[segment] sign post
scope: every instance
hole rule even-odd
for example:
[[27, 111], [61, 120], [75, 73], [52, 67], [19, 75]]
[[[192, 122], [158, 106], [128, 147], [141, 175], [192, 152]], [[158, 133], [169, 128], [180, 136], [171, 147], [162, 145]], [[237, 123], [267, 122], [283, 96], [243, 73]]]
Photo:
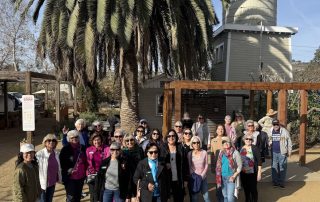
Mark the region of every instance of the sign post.
[[32, 131], [36, 130], [35, 129], [35, 108], [34, 99], [34, 95], [23, 95], [22, 98], [22, 119], [23, 131], [26, 131], [27, 133], [27, 143], [32, 143]]

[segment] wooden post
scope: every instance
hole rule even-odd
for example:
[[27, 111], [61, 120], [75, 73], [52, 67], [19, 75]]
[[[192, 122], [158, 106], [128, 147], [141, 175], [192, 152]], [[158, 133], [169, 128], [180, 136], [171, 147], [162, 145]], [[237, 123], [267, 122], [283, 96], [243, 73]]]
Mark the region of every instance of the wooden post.
[[77, 92], [77, 88], [78, 87], [74, 86], [74, 110], [73, 114], [76, 115], [78, 114], [78, 105]]
[[7, 81], [4, 81], [3, 89], [4, 101], [4, 114], [5, 128], [9, 128], [9, 123], [8, 108], [8, 98], [7, 85]]
[[[31, 83], [32, 85], [31, 76], [31, 72], [27, 71], [29, 72], [26, 72], [26, 77], [25, 81], [26, 89], [26, 95], [31, 95], [32, 89]], [[29, 131], [25, 132], [27, 133], [27, 143], [32, 144], [33, 142], [33, 131]]]
[[249, 103], [249, 111], [250, 119], [253, 120], [254, 118], [254, 90], [250, 90], [250, 95], [249, 100], [250, 98]]
[[269, 110], [270, 109], [272, 108], [272, 98], [273, 94], [271, 90], [268, 90], [267, 93], [267, 113]]
[[286, 129], [287, 123], [287, 90], [280, 89], [278, 96], [278, 117], [280, 124], [284, 126]]
[[308, 98], [308, 94], [306, 90], [300, 90], [300, 127], [299, 146], [299, 162], [301, 166], [304, 166], [306, 162], [306, 149], [305, 145], [306, 141], [307, 123], [307, 110]]
[[163, 122], [162, 131], [163, 137], [165, 136], [168, 131], [171, 127], [172, 117], [172, 94], [173, 96], [172, 90], [167, 88], [168, 84], [165, 84], [164, 96], [163, 107]]
[[58, 80], [56, 83], [56, 95], [55, 99], [56, 105], [56, 120], [57, 130], [60, 126], [60, 122], [61, 118], [60, 113], [60, 83]]
[[48, 83], [46, 83], [45, 86], [45, 97], [44, 110], [47, 111], [48, 109]]
[[174, 101], [175, 105], [175, 110], [174, 108], [175, 114], [175, 122], [181, 120], [181, 88], [176, 88], [175, 91]]

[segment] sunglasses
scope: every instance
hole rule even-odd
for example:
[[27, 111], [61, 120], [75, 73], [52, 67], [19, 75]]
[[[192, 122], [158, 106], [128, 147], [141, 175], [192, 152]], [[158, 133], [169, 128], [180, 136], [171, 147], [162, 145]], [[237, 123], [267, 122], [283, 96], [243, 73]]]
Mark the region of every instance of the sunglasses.
[[76, 137], [72, 137], [69, 139], [78, 139], [80, 137], [77, 136]]
[[279, 126], [279, 124], [273, 124], [273, 126]]
[[49, 142], [53, 142], [56, 143], [58, 141], [55, 139], [49, 139], [45, 141]]
[[159, 135], [159, 133], [154, 133], [156, 132], [152, 133], [154, 135]]
[[168, 135], [167, 138], [175, 138], [175, 135]]
[[120, 149], [110, 149], [110, 151], [120, 151]]
[[189, 132], [184, 132], [185, 135], [191, 135], [193, 133]]
[[247, 125], [247, 127], [253, 127], [255, 125]]
[[202, 117], [198, 117], [198, 119], [205, 119]]
[[122, 138], [124, 136], [114, 136], [114, 138]]
[[148, 153], [152, 155], [153, 154], [158, 154], [158, 151], [148, 151]]
[[134, 139], [128, 139], [126, 140], [124, 141], [126, 142], [134, 142]]
[[177, 126], [174, 127], [182, 128], [182, 126], [175, 125]]
[[141, 124], [147, 124], [147, 122], [141, 122]]
[[137, 132], [145, 132], [142, 130], [137, 130]]
[[249, 138], [245, 138], [245, 140], [253, 141], [253, 139]]
[[192, 144], [196, 144], [200, 145], [200, 142], [192, 142]]

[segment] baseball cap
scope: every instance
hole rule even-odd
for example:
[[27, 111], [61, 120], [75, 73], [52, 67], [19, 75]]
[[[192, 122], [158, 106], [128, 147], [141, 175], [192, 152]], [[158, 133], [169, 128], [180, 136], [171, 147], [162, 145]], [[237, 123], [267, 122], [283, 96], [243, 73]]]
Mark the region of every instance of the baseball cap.
[[35, 151], [35, 149], [33, 145], [31, 144], [23, 144], [22, 146], [21, 144], [20, 151], [20, 152], [25, 153], [32, 151]]

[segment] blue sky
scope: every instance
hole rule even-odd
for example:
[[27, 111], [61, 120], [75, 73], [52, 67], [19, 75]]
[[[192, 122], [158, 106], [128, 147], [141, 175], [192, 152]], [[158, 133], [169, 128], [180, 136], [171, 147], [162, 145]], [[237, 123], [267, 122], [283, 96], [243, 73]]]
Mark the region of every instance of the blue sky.
[[[315, 50], [320, 46], [320, 14], [319, 10], [320, 6], [320, 0], [278, 0], [278, 14], [277, 25], [280, 26], [298, 27], [298, 33], [292, 37], [292, 59], [296, 60], [300, 60], [304, 62], [308, 62], [313, 59]], [[212, 0], [220, 21], [222, 20], [222, 15], [221, 0]]]

